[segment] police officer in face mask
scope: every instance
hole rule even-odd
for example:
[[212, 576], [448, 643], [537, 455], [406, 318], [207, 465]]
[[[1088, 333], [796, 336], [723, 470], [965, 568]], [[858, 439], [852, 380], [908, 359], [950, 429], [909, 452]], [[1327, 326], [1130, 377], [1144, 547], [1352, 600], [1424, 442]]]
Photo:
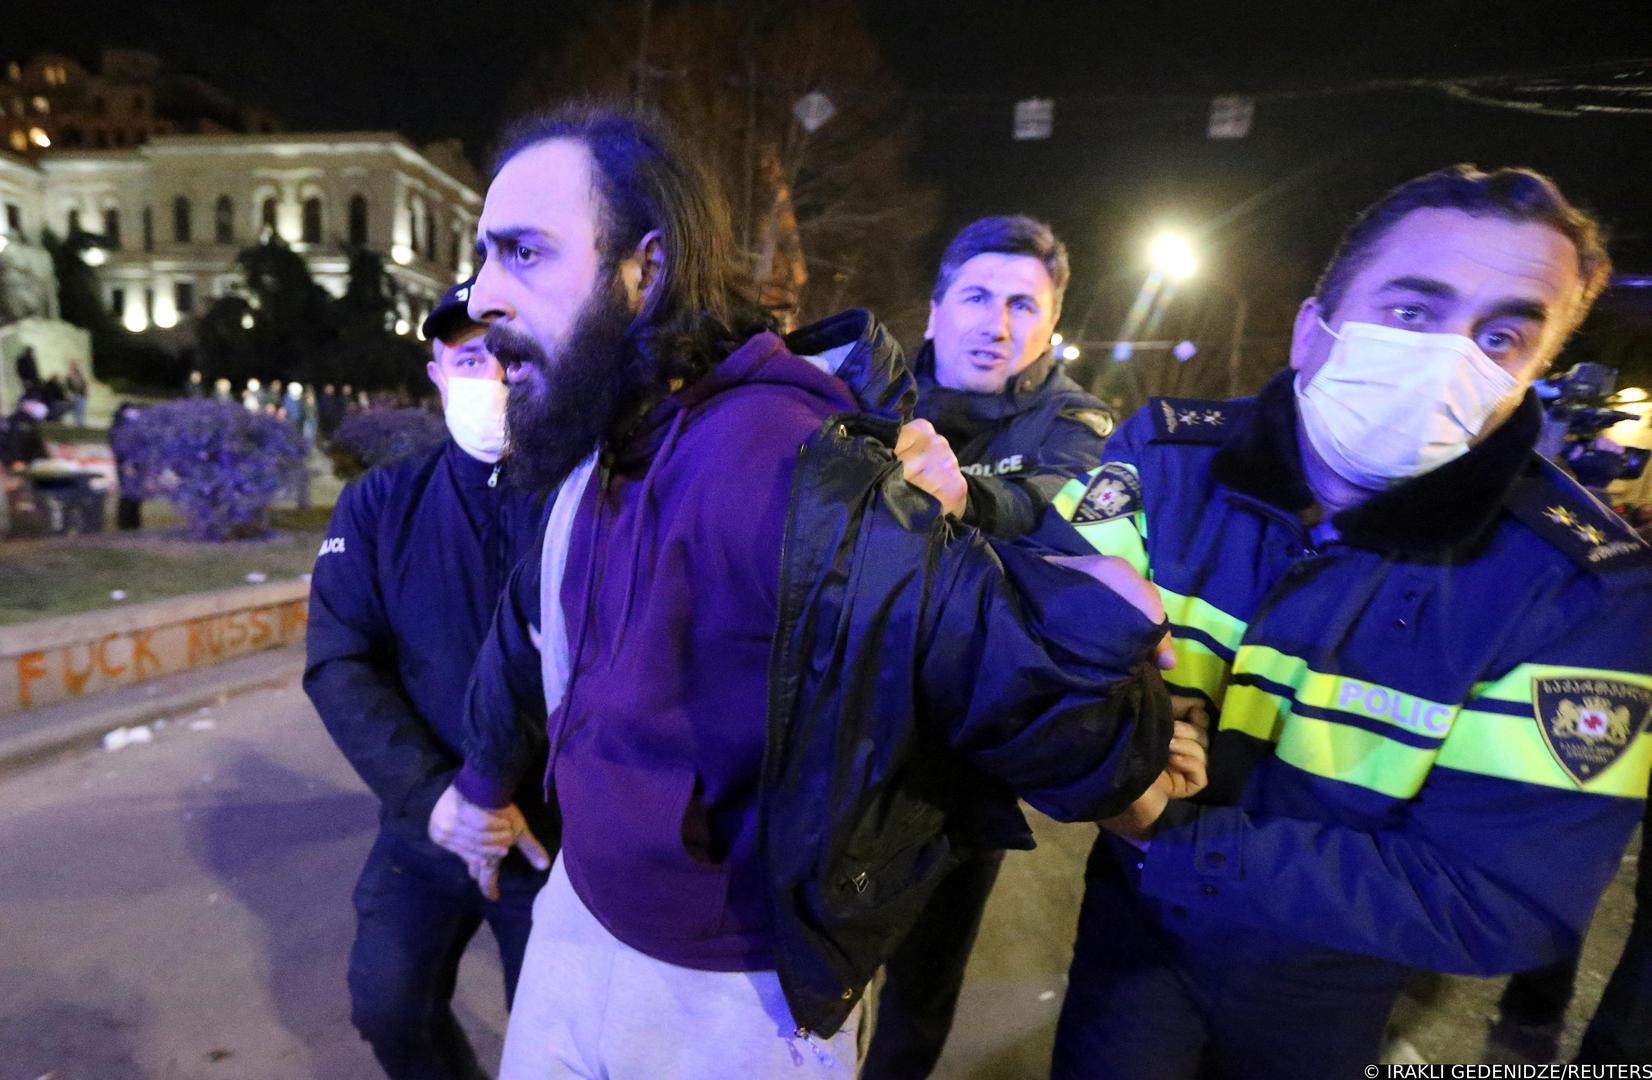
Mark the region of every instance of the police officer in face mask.
[[462, 765], [460, 718], [463, 693], [507, 574], [524, 553], [536, 551], [540, 509], [536, 497], [506, 485], [501, 475], [506, 392], [501, 365], [483, 346], [483, 328], [467, 317], [468, 284], [451, 288], [423, 325], [435, 353], [427, 369], [440, 394], [451, 438], [427, 455], [372, 470], [343, 490], [313, 574], [305, 687], [331, 736], [379, 801], [381, 827], [354, 894], [359, 924], [348, 967], [353, 1022], [391, 1079], [486, 1077], [450, 1007], [459, 959], [483, 919], [489, 923], [500, 948], [508, 1000], [513, 994], [530, 927], [531, 907], [560, 834], [553, 804], [547, 805], [535, 775], [506, 810], [518, 838], [517, 847], [488, 873], [497, 879], [492, 900], [477, 890], [464, 860], [436, 846], [425, 833], [431, 808]]
[[1391, 1007], [1413, 969], [1493, 976], [1534, 967], [1575, 952], [1642, 812], [1652, 755], [1652, 549], [1535, 449], [1543, 414], [1531, 387], [1582, 320], [1611, 270], [1597, 224], [1538, 173], [1455, 166], [1401, 184], [1354, 222], [1295, 321], [1289, 362], [1253, 399], [1230, 402], [1157, 399], [1119, 427], [1100, 467], [1054, 500], [1087, 548], [1128, 559], [1160, 588], [1178, 653], [1166, 684], [1217, 722], [1204, 795], [1121, 819], [1093, 851], [1052, 1075], [1173, 1080], [1209, 1075], [1333, 1080], [1371, 1075]]

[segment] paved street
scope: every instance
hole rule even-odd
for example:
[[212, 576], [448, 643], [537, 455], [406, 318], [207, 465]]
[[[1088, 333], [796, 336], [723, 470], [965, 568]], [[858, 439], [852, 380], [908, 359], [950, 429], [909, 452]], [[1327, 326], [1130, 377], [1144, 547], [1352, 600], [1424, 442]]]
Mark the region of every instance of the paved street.
[[[343, 971], [352, 927], [349, 893], [373, 832], [373, 802], [333, 749], [297, 685], [251, 693], [205, 711], [170, 718], [151, 744], [61, 759], [0, 778], [0, 1080], [353, 1080], [377, 1075], [370, 1057], [349, 1026]], [[940, 1075], [955, 1080], [1014, 1080], [1042, 1076], [1062, 987], [1084, 853], [1094, 829], [1039, 823], [1040, 851], [1010, 856], [971, 967], [960, 1019]], [[1407, 1039], [1432, 1060], [1474, 1060], [1497, 984], [1453, 979], [1428, 1006], [1404, 1005]], [[497, 962], [485, 928], [470, 952], [461, 980], [458, 1011], [486, 1060], [496, 1060], [504, 1020]], [[1592, 940], [1569, 1038], [1574, 1042], [1621, 944], [1628, 911], [1627, 873], [1612, 888]]]

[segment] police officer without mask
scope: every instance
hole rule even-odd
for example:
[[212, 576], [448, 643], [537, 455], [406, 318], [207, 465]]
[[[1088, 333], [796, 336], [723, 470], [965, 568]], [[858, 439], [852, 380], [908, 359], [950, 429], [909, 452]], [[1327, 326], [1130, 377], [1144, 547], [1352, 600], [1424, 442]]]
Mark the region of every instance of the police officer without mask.
[[[996, 536], [1011, 537], [1033, 530], [1050, 499], [1066, 482], [1096, 466], [1113, 423], [1107, 408], [1060, 371], [1050, 347], [1070, 272], [1066, 249], [1047, 225], [1024, 216], [994, 216], [975, 221], [956, 234], [943, 256], [932, 298], [926, 339], [913, 360], [920, 391], [916, 419], [901, 435], [902, 459], [911, 460], [917, 447], [939, 438], [951, 446], [963, 474], [964, 490], [929, 489], [924, 475], [908, 475], [964, 521]], [[968, 856], [935, 893], [910, 935], [887, 965], [873, 1037], [862, 1073], [869, 1080], [910, 1080], [928, 1075], [939, 1057], [950, 1027], [968, 956], [1004, 855], [1001, 847]], [[1030, 846], [1029, 839], [989, 827], [985, 831], [1003, 835], [1006, 846]]]
[[978, 220], [961, 230], [944, 253], [932, 297], [926, 339], [913, 360], [921, 395], [909, 440], [935, 433], [949, 443], [966, 476], [967, 496], [950, 510], [990, 534], [1007, 537], [1032, 532], [1048, 502], [1067, 480], [1094, 467], [1114, 422], [1105, 406], [1061, 372], [1051, 346], [1069, 276], [1068, 252], [1047, 225], [1024, 216], [996, 216]]
[[450, 1007], [460, 956], [484, 918], [499, 944], [508, 1000], [513, 994], [531, 922], [531, 904], [550, 862], [540, 841], [555, 847], [559, 823], [532, 781], [507, 810], [521, 848], [477, 875], [490, 879], [491, 899], [476, 890], [465, 860], [440, 848], [425, 834], [432, 807], [461, 765], [460, 709], [467, 680], [507, 573], [521, 555], [537, 547], [537, 498], [504, 484], [498, 460], [503, 446], [505, 389], [501, 364], [483, 347], [483, 328], [467, 317], [468, 284], [451, 288], [422, 326], [435, 354], [427, 369], [440, 394], [450, 436], [436, 451], [372, 470], [341, 493], [313, 575], [305, 688], [334, 741], [379, 800], [381, 828], [354, 893], [358, 924], [349, 966], [352, 1020], [392, 1080], [486, 1077]]

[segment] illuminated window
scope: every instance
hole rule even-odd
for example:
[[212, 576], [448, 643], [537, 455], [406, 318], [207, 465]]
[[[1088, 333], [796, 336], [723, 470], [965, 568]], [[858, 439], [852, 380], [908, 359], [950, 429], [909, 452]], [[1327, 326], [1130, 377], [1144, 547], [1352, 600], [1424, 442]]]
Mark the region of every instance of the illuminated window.
[[50, 103], [44, 96], [36, 96], [32, 98], [31, 103], [35, 111], [41, 114], [50, 114]]
[[14, 129], [10, 135], [10, 142], [14, 150], [20, 153], [28, 151], [28, 142], [27, 137], [21, 129]]

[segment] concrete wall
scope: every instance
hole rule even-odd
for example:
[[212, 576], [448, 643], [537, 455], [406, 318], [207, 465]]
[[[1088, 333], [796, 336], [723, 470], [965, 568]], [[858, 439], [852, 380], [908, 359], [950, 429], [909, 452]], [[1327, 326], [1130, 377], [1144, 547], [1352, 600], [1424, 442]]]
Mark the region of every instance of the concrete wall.
[[303, 639], [307, 620], [308, 583], [302, 580], [240, 587], [0, 628], [0, 716], [150, 681], [158, 677], [208, 666], [239, 656]]

